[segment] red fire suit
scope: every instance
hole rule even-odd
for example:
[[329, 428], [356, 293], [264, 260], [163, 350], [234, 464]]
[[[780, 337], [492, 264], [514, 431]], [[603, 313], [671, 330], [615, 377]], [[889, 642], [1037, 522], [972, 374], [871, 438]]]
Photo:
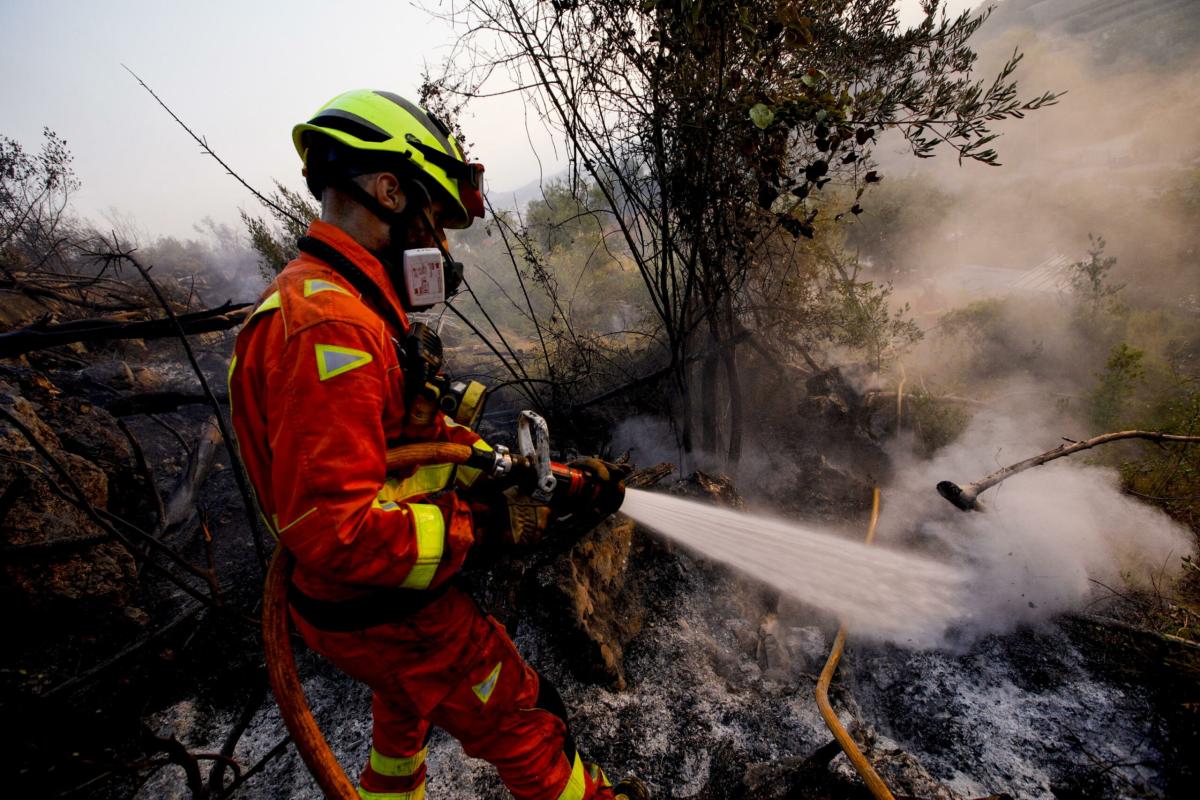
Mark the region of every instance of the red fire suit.
[[[476, 537], [470, 508], [446, 484], [471, 482], [471, 470], [432, 465], [409, 475], [385, 475], [385, 449], [413, 441], [453, 441], [487, 448], [476, 434], [439, 414], [434, 424], [418, 429], [405, 423], [403, 375], [395, 344], [406, 332], [392, 329], [342, 274], [311, 255], [304, 254], [284, 268], [238, 336], [229, 376], [229, 390], [238, 445], [266, 523], [296, 560], [291, 599], [293, 620], [309, 646], [373, 690], [373, 746], [360, 778], [360, 795], [371, 800], [422, 800], [425, 790], [425, 750], [431, 724], [458, 738], [467, 754], [492, 762], [514, 797], [542, 800], [584, 800], [614, 796], [601, 770], [584, 762], [575, 750], [558, 693], [521, 659], [503, 627], [448, 581], [459, 570]], [[317, 220], [307, 235], [336, 249], [373, 282], [406, 328], [407, 319], [381, 262], [340, 229]]]

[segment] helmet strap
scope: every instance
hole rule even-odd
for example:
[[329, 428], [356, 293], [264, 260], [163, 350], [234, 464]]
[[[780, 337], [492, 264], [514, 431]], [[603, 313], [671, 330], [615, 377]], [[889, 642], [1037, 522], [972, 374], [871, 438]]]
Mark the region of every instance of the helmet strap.
[[464, 266], [462, 262], [454, 260], [438, 235], [428, 214], [422, 213], [421, 217], [430, 233], [436, 247], [441, 253], [444, 264], [444, 275], [446, 299], [451, 299], [459, 290], [464, 278]]
[[[390, 227], [390, 242], [375, 255], [380, 259], [393, 282], [399, 284], [402, 290], [398, 293], [402, 300], [408, 296], [404, 288], [404, 273], [402, 268], [407, 234], [412, 215], [419, 217], [430, 233], [435, 246], [442, 255], [444, 266], [443, 270], [447, 300], [455, 294], [462, 283], [464, 268], [462, 263], [454, 260], [440, 239], [430, 217], [432, 201], [428, 191], [420, 181], [408, 180], [402, 183], [407, 202], [401, 211], [394, 211], [385, 207], [379, 200], [349, 176], [330, 185], [347, 193], [357, 202]], [[419, 309], [405, 308], [410, 311]]]

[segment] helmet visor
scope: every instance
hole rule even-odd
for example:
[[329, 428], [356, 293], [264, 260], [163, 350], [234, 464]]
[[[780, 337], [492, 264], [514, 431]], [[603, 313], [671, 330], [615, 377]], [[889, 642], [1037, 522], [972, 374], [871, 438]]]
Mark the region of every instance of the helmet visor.
[[484, 165], [477, 162], [464, 164], [467, 169], [457, 180], [460, 198], [468, 214], [468, 225], [475, 219], [482, 219], [484, 215], [484, 202], [482, 194], [482, 178], [484, 171]]

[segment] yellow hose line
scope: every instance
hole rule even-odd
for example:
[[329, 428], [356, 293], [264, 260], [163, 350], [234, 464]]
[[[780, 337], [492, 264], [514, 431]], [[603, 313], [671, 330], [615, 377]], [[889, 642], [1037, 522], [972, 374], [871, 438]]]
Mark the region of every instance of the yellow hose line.
[[[830, 654], [820, 676], [816, 689], [816, 701], [825, 723], [876, 800], [895, 800], [893, 794], [841, 724], [828, 699], [828, 690], [842, 654], [845, 640], [845, 626], [840, 626]], [[865, 541], [868, 545], [873, 542], [880, 506], [880, 490], [876, 486], [873, 492], [873, 504], [870, 522]]]

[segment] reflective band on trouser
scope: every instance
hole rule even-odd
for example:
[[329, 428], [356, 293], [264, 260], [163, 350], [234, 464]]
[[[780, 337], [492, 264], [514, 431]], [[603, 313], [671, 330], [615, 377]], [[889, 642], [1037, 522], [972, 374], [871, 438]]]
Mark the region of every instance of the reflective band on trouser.
[[372, 746], [370, 753], [370, 767], [377, 774], [388, 777], [406, 777], [414, 774], [424, 762], [426, 757], [428, 748], [424, 748], [415, 755], [406, 757], [391, 757], [381, 754]]
[[424, 800], [425, 796], [425, 784], [424, 782], [413, 790], [405, 792], [373, 792], [360, 788], [357, 790], [361, 800]]
[[576, 753], [570, 777], [565, 787], [559, 795], [557, 800], [583, 800], [587, 786], [584, 766], [580, 756]]
[[441, 509], [434, 505], [422, 504], [407, 504], [413, 516], [413, 523], [417, 547], [417, 559], [409, 574], [401, 584], [401, 588], [414, 589], [427, 589], [435, 575], [443, 554], [445, 537], [445, 523]]

